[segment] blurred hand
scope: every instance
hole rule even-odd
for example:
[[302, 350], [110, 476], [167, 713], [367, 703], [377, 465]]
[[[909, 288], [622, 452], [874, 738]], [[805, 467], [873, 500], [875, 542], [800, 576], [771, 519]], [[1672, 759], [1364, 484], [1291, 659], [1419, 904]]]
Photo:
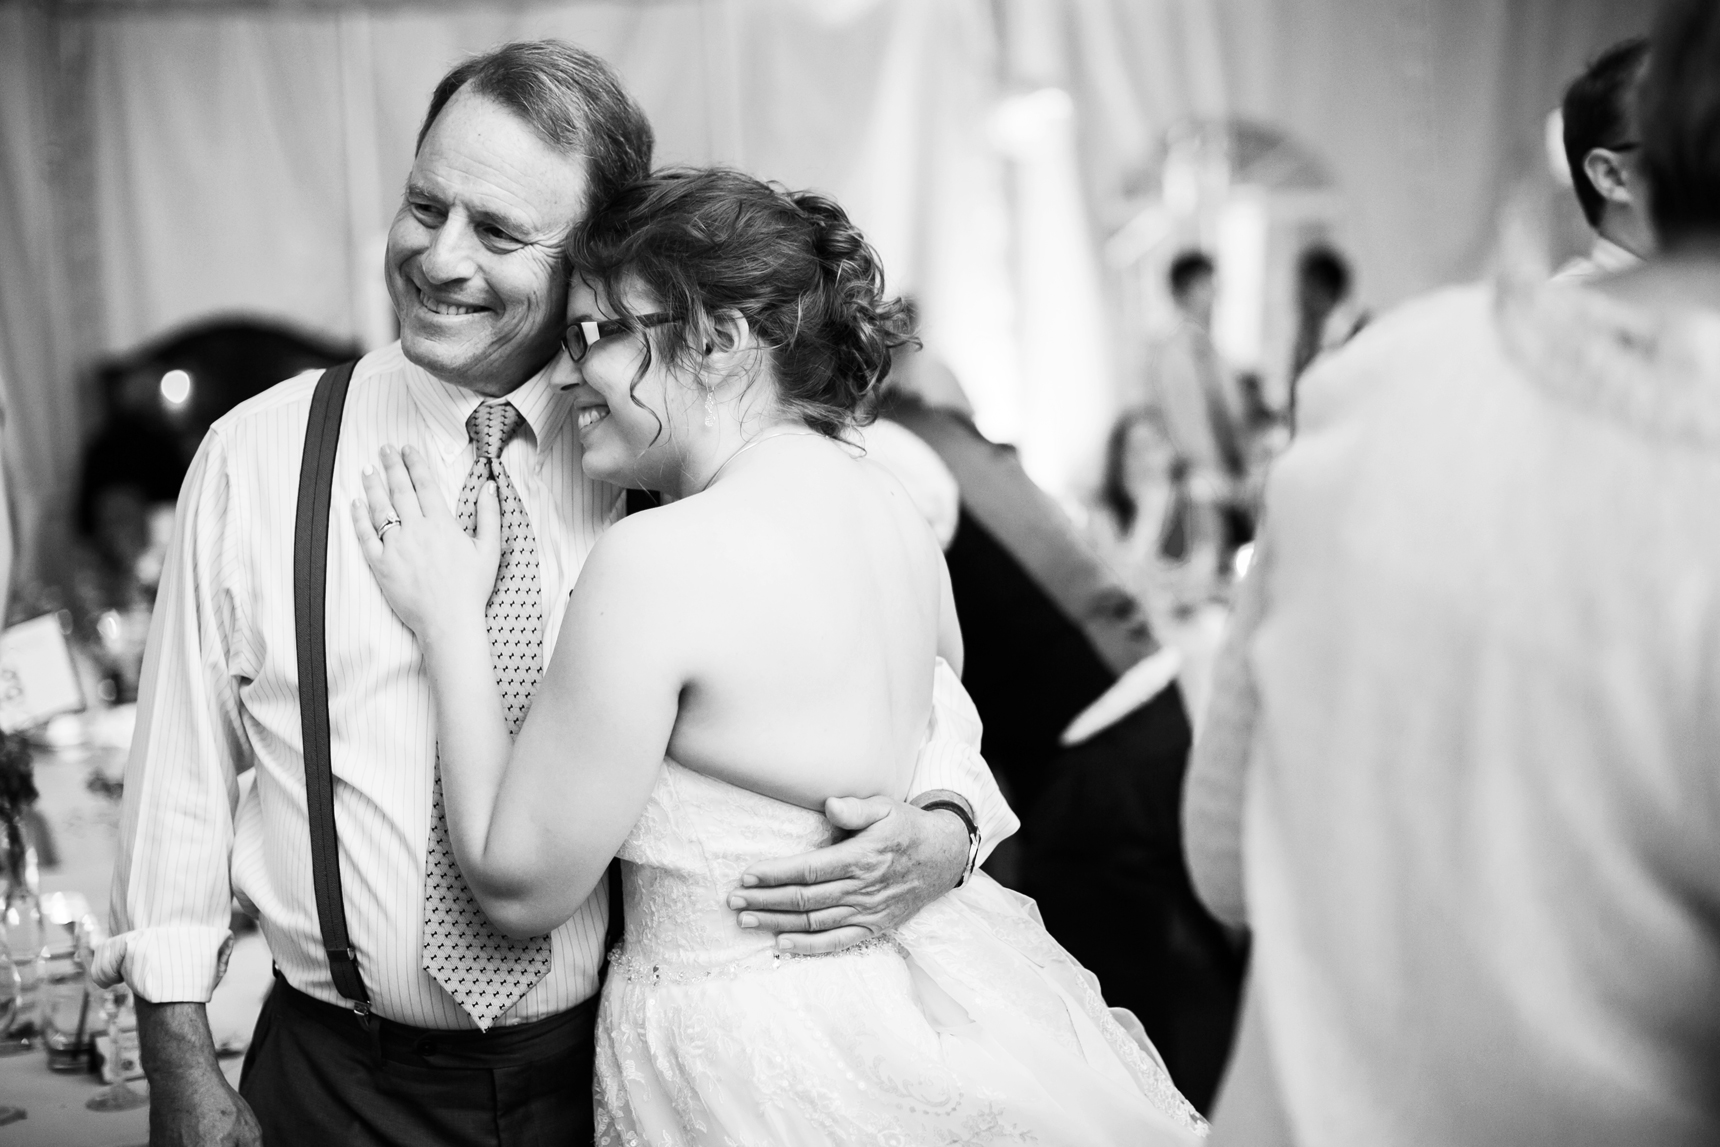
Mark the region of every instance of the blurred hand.
[[826, 817], [841, 830], [855, 834], [835, 844], [799, 856], [756, 863], [743, 874], [743, 887], [731, 894], [728, 905], [740, 912], [740, 926], [778, 933], [777, 949], [802, 953], [831, 953], [899, 926], [927, 904], [954, 888], [967, 862], [968, 833], [960, 818], [949, 812], [924, 810], [887, 797], [833, 798], [826, 802]]
[[363, 473], [364, 498], [352, 502], [352, 518], [365, 558], [395, 614], [423, 640], [434, 626], [474, 610], [481, 614], [494, 586], [500, 559], [501, 540], [499, 500], [494, 482], [486, 483], [477, 500], [476, 537], [468, 537], [453, 515], [433, 467], [414, 446], [398, 450], [385, 446], [380, 452], [380, 469], [367, 467]]

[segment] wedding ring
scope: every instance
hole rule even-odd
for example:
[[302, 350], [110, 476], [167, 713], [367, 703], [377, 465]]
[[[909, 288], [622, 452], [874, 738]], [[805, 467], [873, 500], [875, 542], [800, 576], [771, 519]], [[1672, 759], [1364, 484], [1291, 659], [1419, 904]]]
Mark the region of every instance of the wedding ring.
[[402, 525], [401, 519], [396, 516], [390, 515], [382, 524], [376, 533], [379, 541], [383, 540], [390, 529]]

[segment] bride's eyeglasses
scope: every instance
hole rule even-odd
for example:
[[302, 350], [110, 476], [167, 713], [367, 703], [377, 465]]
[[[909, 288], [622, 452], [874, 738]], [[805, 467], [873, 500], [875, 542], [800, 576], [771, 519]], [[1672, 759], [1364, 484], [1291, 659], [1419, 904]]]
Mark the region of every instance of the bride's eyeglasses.
[[[566, 329], [562, 341], [571, 360], [576, 363], [582, 361], [592, 344], [604, 338], [630, 330], [629, 324], [621, 320], [586, 320], [570, 324]], [[664, 312], [659, 312], [637, 316], [637, 325], [642, 328], [650, 328], [679, 321], [677, 316]]]

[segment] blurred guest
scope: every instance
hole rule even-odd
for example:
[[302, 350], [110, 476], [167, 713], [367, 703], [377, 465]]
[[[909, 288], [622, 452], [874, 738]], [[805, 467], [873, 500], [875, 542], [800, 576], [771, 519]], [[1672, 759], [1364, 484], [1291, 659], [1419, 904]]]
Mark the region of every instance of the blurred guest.
[[175, 500], [188, 465], [178, 428], [163, 410], [159, 391], [160, 367], [114, 368], [104, 379], [108, 410], [105, 422], [84, 452], [76, 511], [80, 542], [73, 556], [71, 605], [76, 639], [97, 663], [103, 699], [113, 703], [135, 700], [145, 638], [172, 526]]
[[1155, 347], [1148, 402], [1162, 409], [1176, 451], [1189, 462], [1191, 487], [1197, 497], [1216, 503], [1232, 502], [1245, 477], [1247, 457], [1244, 403], [1236, 381], [1219, 357], [1210, 335], [1216, 288], [1214, 263], [1204, 252], [1186, 252], [1173, 259], [1167, 279], [1178, 317], [1175, 326]]
[[1204, 703], [1213, 652], [1223, 624], [1221, 553], [1222, 524], [1211, 506], [1190, 496], [1187, 462], [1176, 454], [1160, 412], [1148, 406], [1124, 413], [1107, 441], [1103, 480], [1097, 504], [1089, 519], [1088, 537], [1098, 554], [1116, 571], [1144, 606], [1153, 631], [1182, 655], [1180, 685], [1197, 725]]
[[1215, 1120], [1214, 1143], [1425, 1144], [1715, 1144], [1720, 1138], [1720, 801], [1716, 801], [1716, 668], [1720, 658], [1720, 187], [1720, 4], [1674, 0], [1661, 11], [1642, 91], [1643, 157], [1660, 254], [1583, 292], [1551, 287], [1513, 261], [1498, 286], [1455, 289], [1401, 309], [1310, 377], [1302, 432], [1272, 475], [1261, 564], [1245, 588], [1188, 788], [1188, 837], [1197, 885], [1214, 911], [1253, 928], [1253, 964], [1238, 1049]]
[[1352, 300], [1352, 275], [1347, 261], [1331, 247], [1319, 243], [1304, 250], [1298, 261], [1297, 272], [1298, 325], [1290, 377], [1289, 411], [1293, 422], [1299, 379], [1316, 357], [1345, 344], [1367, 323], [1368, 315]]
[[1641, 147], [1636, 114], [1636, 92], [1648, 61], [1648, 43], [1642, 38], [1632, 38], [1603, 51], [1567, 89], [1561, 109], [1564, 147], [1576, 197], [1596, 238], [1589, 253], [1569, 261], [1554, 277], [1562, 281], [1584, 281], [1599, 275], [1631, 268], [1653, 251], [1654, 241], [1638, 157]]
[[[1107, 1001], [1136, 1012], [1182, 1092], [1198, 1107], [1208, 1107], [1229, 1049], [1241, 963], [1224, 932], [1196, 901], [1183, 859], [1178, 812], [1191, 737], [1177, 676], [1178, 656], [1157, 641], [1138, 599], [1080, 535], [1062, 508], [1026, 476], [1013, 449], [987, 441], [967, 416], [897, 387], [885, 400], [881, 421], [864, 432], [868, 453], [899, 476], [919, 505], [956, 509], [944, 547], [967, 654], [964, 682], [985, 724], [982, 749], [1023, 819], [1022, 848], [1012, 880], [1037, 900], [1050, 933], [1099, 977]], [[951, 380], [929, 355], [908, 356], [902, 373], [914, 380], [931, 373], [947, 394]], [[935, 455], [941, 471], [896, 440], [904, 430]], [[929, 515], [936, 529], [946, 511]]]
[[1174, 614], [1211, 596], [1218, 571], [1217, 524], [1209, 508], [1196, 503], [1188, 491], [1188, 461], [1177, 454], [1160, 411], [1146, 406], [1121, 415], [1107, 440], [1102, 487], [1089, 535], [1098, 549], [1148, 607], [1149, 617]]

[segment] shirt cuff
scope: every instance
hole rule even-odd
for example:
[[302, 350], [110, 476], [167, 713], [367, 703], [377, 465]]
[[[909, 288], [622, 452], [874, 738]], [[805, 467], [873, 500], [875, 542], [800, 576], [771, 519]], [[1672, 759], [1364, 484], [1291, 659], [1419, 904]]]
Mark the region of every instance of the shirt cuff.
[[935, 672], [932, 734], [920, 752], [909, 797], [935, 789], [944, 789], [960, 794], [973, 808], [979, 823], [981, 846], [978, 863], [983, 863], [998, 843], [1015, 833], [1021, 824], [1008, 805], [978, 750], [983, 727], [976, 708], [952, 669], [940, 657]]
[[152, 1003], [207, 1003], [225, 971], [234, 938], [228, 928], [186, 925], [137, 929], [111, 938], [96, 948], [90, 974], [96, 985], [107, 989], [123, 981], [138, 997]]

